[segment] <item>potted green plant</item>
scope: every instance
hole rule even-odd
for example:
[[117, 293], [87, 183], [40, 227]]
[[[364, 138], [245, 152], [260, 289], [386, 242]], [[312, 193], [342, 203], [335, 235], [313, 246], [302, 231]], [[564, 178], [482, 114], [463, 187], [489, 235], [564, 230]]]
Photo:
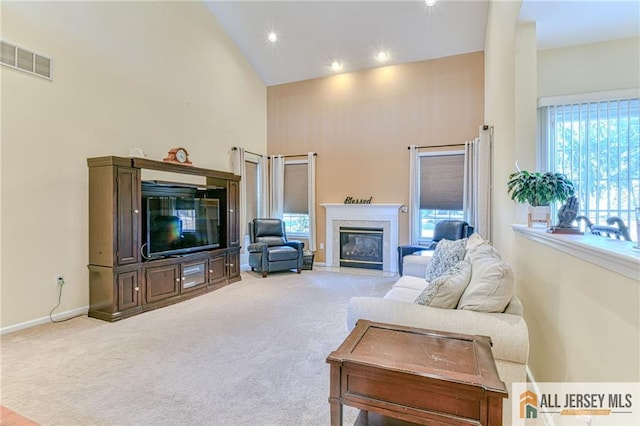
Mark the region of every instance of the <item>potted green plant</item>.
[[509, 175], [508, 188], [512, 200], [519, 203], [527, 203], [530, 205], [528, 223], [530, 227], [534, 221], [546, 222], [550, 227], [550, 204], [557, 201], [563, 202], [575, 194], [575, 187], [573, 182], [568, 179], [566, 175], [560, 173], [546, 172], [532, 172], [520, 170]]

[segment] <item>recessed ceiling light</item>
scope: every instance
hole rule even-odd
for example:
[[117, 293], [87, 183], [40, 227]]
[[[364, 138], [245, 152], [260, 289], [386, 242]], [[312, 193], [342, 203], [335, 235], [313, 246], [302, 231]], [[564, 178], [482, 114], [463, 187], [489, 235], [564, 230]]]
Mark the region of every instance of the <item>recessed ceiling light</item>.
[[267, 38], [270, 42], [274, 43], [276, 42], [278, 38], [276, 33], [274, 32], [270, 32], [267, 37]]
[[376, 59], [381, 62], [383, 62], [389, 59], [389, 53], [385, 51], [381, 51], [376, 54]]
[[439, 0], [425, 0], [426, 5], [430, 7], [431, 7], [435, 6], [438, 1]]
[[331, 67], [334, 71], [338, 71], [342, 69], [342, 65], [341, 63], [337, 61], [333, 61], [331, 65]]

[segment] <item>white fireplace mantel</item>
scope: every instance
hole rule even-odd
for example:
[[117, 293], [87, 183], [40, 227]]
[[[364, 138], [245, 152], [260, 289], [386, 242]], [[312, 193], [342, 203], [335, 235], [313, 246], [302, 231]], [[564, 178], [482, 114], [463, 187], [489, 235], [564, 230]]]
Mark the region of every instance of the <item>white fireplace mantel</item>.
[[351, 204], [326, 203], [321, 204], [326, 210], [326, 266], [339, 267], [339, 226], [378, 227], [384, 230], [383, 242], [383, 271], [397, 272], [397, 265], [395, 252], [398, 245], [398, 225], [399, 211], [402, 204]]

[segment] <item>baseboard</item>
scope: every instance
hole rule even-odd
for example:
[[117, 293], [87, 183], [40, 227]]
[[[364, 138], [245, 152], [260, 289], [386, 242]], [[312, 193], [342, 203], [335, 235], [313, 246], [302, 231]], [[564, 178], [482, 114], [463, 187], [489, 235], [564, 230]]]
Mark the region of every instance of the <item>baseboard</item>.
[[[243, 272], [250, 271], [251, 269], [250, 265], [248, 264], [243, 264], [240, 266], [240, 270]], [[322, 267], [326, 266], [326, 263], [324, 262], [314, 262], [314, 266], [322, 266]]]
[[[538, 395], [542, 394], [541, 393], [536, 381], [528, 365], [526, 367], [526, 372], [527, 380], [531, 385], [534, 391]], [[546, 426], [555, 426], [552, 416], [548, 413], [543, 413], [542, 420]]]
[[[0, 335], [2, 335], [29, 328], [40, 325], [50, 323], [51, 321], [50, 316], [44, 317], [17, 324], [1, 328], [0, 331]], [[84, 307], [77, 308], [67, 311], [59, 313], [52, 315], [53, 321], [58, 321], [81, 315], [87, 315], [90, 306], [82, 306]]]

